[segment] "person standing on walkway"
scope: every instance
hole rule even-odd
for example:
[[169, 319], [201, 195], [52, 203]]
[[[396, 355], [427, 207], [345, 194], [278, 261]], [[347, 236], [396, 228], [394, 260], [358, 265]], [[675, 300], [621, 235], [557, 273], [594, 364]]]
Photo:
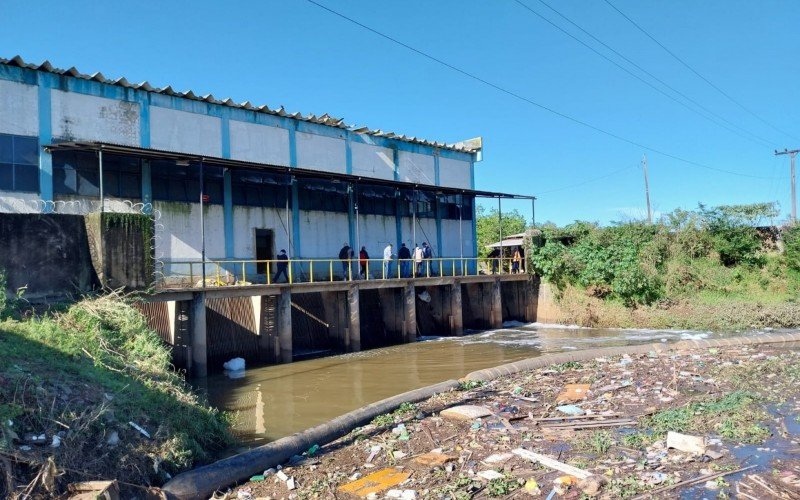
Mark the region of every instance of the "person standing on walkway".
[[411, 253], [409, 249], [404, 242], [402, 243], [398, 253], [398, 258], [400, 261], [400, 272], [402, 278], [406, 278], [410, 277], [410, 267]]
[[365, 246], [362, 246], [359, 254], [360, 272], [360, 276], [365, 279], [369, 278], [368, 277], [368, 265], [369, 255], [366, 250]]
[[394, 258], [392, 245], [390, 242], [385, 248], [383, 252], [383, 278], [387, 279], [391, 278], [391, 267], [393, 256]]
[[516, 247], [514, 252], [512, 260], [512, 273], [515, 274], [519, 273], [520, 265], [522, 258], [519, 248], [520, 247]]
[[491, 274], [497, 274], [500, 262], [501, 250], [497, 247], [490, 252], [487, 256], [490, 260], [491, 268]]
[[424, 254], [423, 250], [419, 245], [415, 245], [414, 254], [414, 259], [416, 266], [416, 276], [423, 276], [423, 266]]
[[288, 257], [285, 249], [281, 249], [277, 257], [277, 261], [275, 265], [276, 271], [272, 279], [272, 283], [277, 283], [282, 274], [288, 283], [289, 279], [287, 272], [288, 264]]
[[433, 262], [432, 261], [433, 254], [432, 253], [432, 248], [427, 242], [423, 242], [423, 256], [425, 263], [425, 272], [427, 276], [432, 276], [435, 274], [435, 270], [432, 266]]
[[343, 280], [348, 281], [350, 278], [350, 261], [353, 256], [353, 251], [351, 247], [345, 242], [342, 248], [339, 253], [338, 257], [341, 262], [343, 273]]

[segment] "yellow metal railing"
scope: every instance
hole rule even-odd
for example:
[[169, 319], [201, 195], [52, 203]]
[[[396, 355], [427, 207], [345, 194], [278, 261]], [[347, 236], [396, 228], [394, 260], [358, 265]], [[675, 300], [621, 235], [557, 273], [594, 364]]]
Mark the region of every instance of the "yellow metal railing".
[[[163, 262], [161, 286], [170, 288], [177, 287], [240, 286], [254, 284], [285, 284], [364, 280], [404, 279], [525, 273], [525, 260], [515, 262], [513, 258], [455, 257], [451, 258], [430, 258], [419, 261], [412, 259], [346, 259], [329, 259], [249, 260], [227, 259], [201, 261], [197, 260], [167, 260]], [[205, 284], [202, 278], [205, 273]]]

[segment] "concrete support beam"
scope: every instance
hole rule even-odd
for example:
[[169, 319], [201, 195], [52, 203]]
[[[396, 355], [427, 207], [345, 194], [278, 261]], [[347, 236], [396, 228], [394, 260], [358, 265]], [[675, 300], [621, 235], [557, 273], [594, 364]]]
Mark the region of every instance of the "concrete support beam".
[[360, 308], [359, 289], [357, 286], [351, 286], [347, 292], [348, 314], [348, 331], [345, 343], [348, 351], [353, 352], [357, 352], [361, 350]]
[[280, 363], [290, 363], [293, 359], [292, 334], [292, 318], [291, 293], [288, 289], [284, 289], [278, 297], [277, 302], [277, 325], [280, 354]]
[[207, 348], [206, 315], [205, 292], [196, 292], [193, 297], [190, 310], [191, 318], [191, 346], [192, 376], [200, 378], [206, 377], [208, 373]]
[[493, 329], [501, 328], [503, 320], [502, 313], [502, 297], [501, 280], [496, 280], [491, 283], [491, 289], [490, 296], [491, 300], [490, 313], [490, 327]]
[[462, 290], [460, 282], [457, 282], [449, 286], [450, 302], [451, 313], [450, 320], [450, 329], [451, 335], [462, 336], [464, 332], [464, 326], [462, 308]]
[[407, 284], [404, 289], [404, 310], [405, 314], [404, 329], [404, 342], [407, 343], [412, 342], [416, 340], [417, 332], [416, 298], [416, 290], [414, 284]]

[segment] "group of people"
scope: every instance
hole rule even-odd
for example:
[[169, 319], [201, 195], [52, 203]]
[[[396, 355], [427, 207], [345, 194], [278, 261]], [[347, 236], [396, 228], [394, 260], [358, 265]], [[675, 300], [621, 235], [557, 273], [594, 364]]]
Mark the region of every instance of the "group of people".
[[[420, 245], [415, 245], [414, 249], [409, 249], [404, 242], [395, 256], [391, 242], [384, 248], [382, 259], [382, 277], [387, 278], [395, 277], [392, 266], [396, 258], [399, 262], [399, 277], [406, 278], [435, 275], [436, 271], [433, 261], [433, 252], [431, 247], [426, 241]], [[338, 258], [341, 263], [343, 279], [348, 280], [352, 279], [351, 264], [355, 256], [352, 248], [345, 242], [339, 253]], [[272, 282], [277, 283], [282, 276], [288, 283], [288, 258], [286, 250], [282, 249], [276, 258], [275, 271]], [[362, 246], [358, 255], [359, 275], [360, 279], [366, 279], [369, 272], [369, 262], [370, 258], [366, 246]], [[504, 258], [500, 248], [494, 248], [487, 256], [490, 261], [492, 273], [497, 273]], [[524, 255], [521, 247], [514, 247], [511, 259], [511, 273], [519, 273], [521, 264], [524, 260]]]
[[[491, 264], [491, 270], [493, 274], [497, 274], [504, 259], [508, 257], [504, 257], [500, 247], [494, 247], [487, 256]], [[514, 248], [511, 259], [511, 268], [510, 270], [512, 274], [516, 274], [520, 272], [522, 262], [524, 261], [524, 250], [519, 246]]]
[[[403, 243], [395, 256], [392, 243], [388, 244], [384, 249], [382, 259], [383, 266], [382, 271], [382, 277], [389, 278], [394, 277], [392, 265], [396, 258], [399, 262], [399, 276], [403, 278], [409, 278], [413, 276], [424, 276], [435, 272], [432, 262], [433, 256], [433, 249], [427, 242], [423, 242], [421, 246], [416, 245], [412, 251]], [[342, 268], [343, 276], [346, 280], [351, 278], [350, 264], [354, 257], [353, 249], [345, 242], [338, 255]], [[359, 270], [359, 277], [363, 279], [368, 278], [370, 257], [366, 246], [362, 246], [358, 254]]]

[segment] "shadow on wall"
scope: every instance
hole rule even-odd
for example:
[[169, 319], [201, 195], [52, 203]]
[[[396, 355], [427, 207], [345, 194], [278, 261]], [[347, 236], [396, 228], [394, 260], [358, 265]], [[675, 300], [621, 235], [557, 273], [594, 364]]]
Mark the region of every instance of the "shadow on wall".
[[139, 214], [95, 213], [86, 216], [62, 214], [0, 214], [0, 268], [6, 272], [8, 291], [12, 293], [21, 288], [25, 287], [25, 297], [29, 299], [42, 299], [46, 297], [85, 293], [102, 285], [111, 288], [142, 289], [151, 285], [154, 263], [152, 245], [153, 223], [151, 217]]

